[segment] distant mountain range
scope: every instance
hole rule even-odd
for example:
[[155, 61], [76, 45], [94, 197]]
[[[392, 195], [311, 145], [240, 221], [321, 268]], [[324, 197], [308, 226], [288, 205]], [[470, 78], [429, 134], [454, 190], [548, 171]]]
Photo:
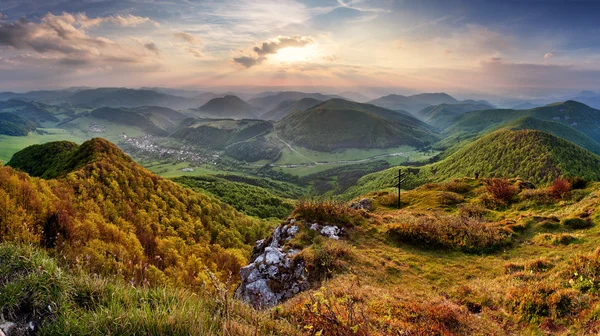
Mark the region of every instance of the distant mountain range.
[[424, 93], [410, 96], [406, 96], [393, 94], [369, 101], [369, 103], [393, 110], [404, 110], [413, 113], [417, 112], [431, 106], [443, 104], [457, 104], [461, 103], [466, 104], [475, 104], [486, 105], [491, 108], [495, 107], [486, 101], [477, 101], [471, 100], [463, 101], [459, 101], [453, 97], [445, 93]]
[[258, 117], [253, 107], [238, 97], [233, 95], [228, 95], [224, 97], [212, 99], [202, 106], [197, 109], [190, 110], [197, 116], [211, 118], [223, 118], [246, 119], [255, 119]]
[[318, 104], [324, 101], [321, 100], [310, 98], [303, 98], [299, 100], [288, 100], [284, 101], [279, 104], [273, 109], [261, 115], [261, 119], [270, 120], [278, 120], [282, 119], [289, 114], [295, 111], [305, 110]]
[[310, 98], [322, 101], [325, 101], [334, 98], [341, 98], [340, 96], [334, 95], [326, 95], [319, 93], [308, 93], [293, 91], [286, 91], [284, 92], [280, 92], [262, 97], [250, 99], [248, 103], [255, 108], [261, 111], [267, 112], [272, 110], [280, 104], [285, 101], [292, 100], [300, 100], [306, 98]]

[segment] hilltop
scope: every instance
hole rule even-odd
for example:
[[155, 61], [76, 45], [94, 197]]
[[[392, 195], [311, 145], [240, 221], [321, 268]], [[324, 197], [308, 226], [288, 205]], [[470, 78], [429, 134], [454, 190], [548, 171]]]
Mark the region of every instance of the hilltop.
[[270, 120], [280, 120], [289, 114], [295, 111], [301, 110], [305, 110], [323, 102], [319, 100], [311, 98], [304, 98], [299, 100], [288, 100], [284, 101], [279, 104], [273, 109], [261, 115], [261, 119]]
[[137, 127], [145, 132], [155, 135], [162, 136], [167, 136], [169, 133], [164, 129], [160, 127], [147, 117], [150, 116], [131, 110], [119, 108], [103, 107], [94, 110], [90, 112], [90, 116], [100, 119], [109, 121], [118, 124]]
[[17, 115], [20, 117], [36, 122], [56, 122], [60, 121], [46, 108], [50, 106], [39, 103], [33, 102], [28, 102], [20, 100], [9, 100], [7, 101], [0, 101], [0, 112], [9, 113]]
[[346, 192], [346, 197], [352, 197], [388, 187], [394, 184], [399, 168], [403, 169], [409, 172], [405, 188], [413, 188], [431, 182], [438, 182], [453, 178], [471, 177], [477, 172], [483, 177], [519, 177], [535, 183], [548, 184], [558, 177], [577, 177], [593, 181], [600, 180], [600, 172], [597, 168], [600, 163], [600, 157], [570, 142], [548, 133], [534, 130], [512, 130], [501, 129], [468, 144], [441, 161], [422, 167], [397, 167], [363, 176], [357, 183]]
[[225, 97], [212, 99], [204, 105], [192, 111], [197, 112], [202, 116], [206, 117], [217, 118], [251, 119], [256, 118], [256, 114], [251, 106], [237, 96], [227, 95]]
[[295, 111], [277, 123], [276, 131], [285, 139], [307, 148], [324, 151], [346, 148], [382, 148], [405, 145], [416, 147], [423, 147], [436, 139], [435, 135], [430, 132], [431, 127], [406, 113], [396, 112], [371, 105], [351, 102], [339, 99], [333, 99], [303, 111]]

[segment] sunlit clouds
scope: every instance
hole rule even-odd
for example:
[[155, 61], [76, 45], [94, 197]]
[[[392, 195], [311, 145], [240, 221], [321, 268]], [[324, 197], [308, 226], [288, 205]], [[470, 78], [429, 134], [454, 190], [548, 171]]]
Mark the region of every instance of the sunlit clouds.
[[593, 89], [600, 86], [598, 78], [590, 75], [600, 70], [600, 39], [590, 3], [577, 3], [567, 7], [554, 3], [540, 8], [526, 3], [509, 5], [501, 1], [484, 1], [468, 4], [462, 1], [339, 0], [199, 1], [188, 0], [154, 1], [123, 0], [118, 2], [106, 0], [63, 1], [51, 0], [46, 2], [6, 0], [0, 3], [0, 64], [1, 88], [18, 90], [82, 85], [97, 86], [164, 86], [205, 88], [219, 86], [374, 86], [429, 91], [524, 94], [549, 88], [557, 90]]

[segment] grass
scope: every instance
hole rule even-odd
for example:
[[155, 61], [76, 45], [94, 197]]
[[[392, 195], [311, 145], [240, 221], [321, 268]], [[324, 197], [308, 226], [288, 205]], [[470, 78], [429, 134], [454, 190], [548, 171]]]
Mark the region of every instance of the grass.
[[267, 313], [261, 313], [231, 298], [231, 294], [217, 281], [207, 284], [203, 293], [196, 294], [183, 289], [134, 287], [117, 279], [104, 279], [84, 274], [73, 273], [60, 265], [46, 253], [31, 246], [20, 246], [3, 243], [0, 248], [0, 308], [7, 319], [18, 324], [19, 333], [28, 334], [27, 327], [32, 320], [38, 335], [165, 335], [300, 335], [299, 330], [284, 320], [274, 319]]
[[61, 129], [42, 129], [40, 130], [49, 132], [51, 134], [39, 134], [35, 132], [30, 133], [27, 137], [17, 137], [0, 135], [0, 143], [2, 144], [0, 147], [0, 159], [5, 163], [9, 161], [13, 154], [29, 146], [37, 144], [41, 144], [54, 141], [59, 141], [63, 140], [70, 141], [77, 143], [81, 143], [84, 139], [73, 135], [66, 131]]

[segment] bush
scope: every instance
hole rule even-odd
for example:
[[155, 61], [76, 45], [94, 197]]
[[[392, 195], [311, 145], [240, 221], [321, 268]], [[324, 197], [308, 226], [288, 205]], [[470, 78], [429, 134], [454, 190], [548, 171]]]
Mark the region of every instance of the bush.
[[439, 201], [442, 205], [446, 205], [448, 206], [457, 204], [462, 202], [464, 199], [460, 194], [453, 192], [442, 192], [438, 195], [438, 199]]
[[551, 186], [549, 191], [552, 196], [556, 198], [561, 199], [565, 198], [569, 193], [571, 189], [571, 184], [565, 179], [560, 178], [556, 178]]
[[588, 255], [578, 255], [571, 260], [569, 269], [565, 272], [565, 276], [569, 285], [574, 288], [584, 292], [598, 293], [600, 289], [600, 249], [597, 249], [596, 251]]
[[543, 317], [562, 318], [570, 315], [574, 315], [581, 309], [577, 305], [577, 292], [567, 289], [559, 289], [553, 286], [542, 283], [538, 283], [518, 288], [512, 288], [507, 294], [506, 303], [509, 309], [520, 316], [521, 320], [526, 321], [536, 321]]
[[299, 201], [292, 215], [294, 217], [303, 219], [307, 221], [317, 222], [321, 224], [336, 224], [344, 226], [356, 226], [361, 224], [367, 219], [368, 215], [365, 211], [352, 209], [341, 202], [329, 201], [321, 202], [304, 200], [306, 201]]
[[347, 265], [347, 261], [351, 259], [351, 255], [352, 251], [350, 247], [346, 242], [337, 240], [325, 239], [321, 236], [317, 236], [312, 245], [296, 256], [296, 260], [303, 260], [310, 279], [314, 281], [321, 281], [332, 276], [336, 272], [343, 271]]
[[542, 205], [551, 204], [553, 201], [547, 191], [543, 189], [525, 189], [519, 194], [521, 201], [529, 201], [535, 204]]
[[492, 178], [487, 182], [486, 187], [487, 191], [491, 194], [493, 198], [501, 204], [506, 204], [511, 202], [513, 198], [517, 195], [519, 189], [513, 185], [509, 183], [507, 179]]
[[459, 208], [458, 214], [460, 218], [466, 219], [470, 218], [483, 219], [486, 214], [487, 214], [487, 210], [481, 206], [480, 205], [467, 203], [468, 204], [461, 205]]
[[567, 218], [562, 221], [562, 224], [566, 227], [570, 229], [583, 229], [591, 227], [592, 225], [591, 221], [579, 218]]
[[426, 248], [439, 248], [444, 249], [459, 250], [470, 253], [490, 252], [508, 244], [514, 232], [504, 228], [488, 224], [477, 218], [465, 218], [457, 216], [442, 215], [424, 216], [420, 217], [408, 216], [403, 218], [401, 223], [390, 225], [388, 232], [392, 238], [402, 242], [412, 244]]
[[460, 194], [465, 193], [471, 190], [471, 186], [468, 184], [464, 182], [457, 180], [456, 180], [446, 183], [442, 186], [443, 190], [444, 190]]
[[540, 234], [534, 237], [533, 241], [538, 244], [544, 245], [548, 244], [556, 246], [559, 245], [568, 245], [577, 241], [578, 240], [575, 236], [568, 234]]
[[576, 177], [578, 176], [569, 178], [569, 182], [571, 185], [571, 189], [576, 190], [580, 189], [584, 189], [587, 187], [588, 181], [580, 177]]

